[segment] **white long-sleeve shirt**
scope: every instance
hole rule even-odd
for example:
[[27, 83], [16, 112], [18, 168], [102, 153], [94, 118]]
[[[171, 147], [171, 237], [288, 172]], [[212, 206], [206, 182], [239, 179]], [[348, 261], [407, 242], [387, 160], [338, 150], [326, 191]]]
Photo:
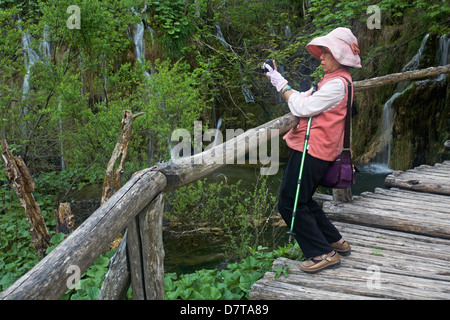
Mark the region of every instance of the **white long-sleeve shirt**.
[[311, 90], [304, 92], [294, 92], [289, 96], [288, 105], [292, 113], [299, 118], [299, 124], [293, 128], [283, 137], [289, 147], [302, 153], [307, 129], [308, 117], [312, 117], [308, 146], [308, 154], [316, 158], [327, 161], [334, 161], [341, 151], [343, 145], [345, 126], [345, 120], [347, 112], [347, 89], [348, 85], [347, 81], [352, 82], [351, 76], [346, 68], [341, 68], [332, 73], [327, 73], [318, 84], [319, 90], [310, 96]]
[[316, 92], [312, 95], [310, 95], [311, 89], [305, 92], [301, 92], [294, 90], [288, 100], [288, 105], [292, 114], [298, 117], [310, 117], [326, 111], [330, 110], [339, 104], [345, 96], [346, 90], [345, 86], [342, 80], [337, 78], [326, 83]]

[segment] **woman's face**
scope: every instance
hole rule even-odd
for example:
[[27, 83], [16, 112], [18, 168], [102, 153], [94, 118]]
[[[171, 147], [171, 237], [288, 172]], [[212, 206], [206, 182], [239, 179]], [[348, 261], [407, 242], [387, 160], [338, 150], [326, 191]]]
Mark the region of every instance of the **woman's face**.
[[325, 73], [331, 73], [341, 68], [341, 64], [337, 61], [329, 50], [329, 49], [325, 47], [321, 47], [322, 52], [320, 56], [321, 64], [322, 67]]

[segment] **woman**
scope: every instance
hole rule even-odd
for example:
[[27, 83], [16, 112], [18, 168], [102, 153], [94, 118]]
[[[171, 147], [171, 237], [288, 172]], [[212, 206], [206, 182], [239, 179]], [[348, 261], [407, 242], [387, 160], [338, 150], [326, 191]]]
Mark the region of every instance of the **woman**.
[[313, 39], [306, 47], [313, 56], [320, 59], [325, 75], [318, 84], [318, 90], [313, 94], [313, 88], [305, 92], [299, 92], [290, 88], [287, 82], [278, 71], [265, 64], [269, 72], [265, 74], [270, 78], [271, 82], [286, 101], [292, 113], [300, 119], [297, 126], [289, 131], [284, 137], [290, 151], [281, 187], [278, 206], [280, 213], [289, 227], [291, 224], [292, 214], [308, 118], [312, 117], [308, 148], [303, 169], [298, 202], [293, 230], [304, 255], [309, 259], [299, 264], [304, 272], [315, 272], [330, 267], [336, 267], [340, 265], [340, 255], [350, 255], [351, 248], [333, 224], [327, 218], [319, 205], [312, 199], [313, 195], [329, 165], [341, 152], [343, 143], [345, 118], [347, 110], [347, 80], [352, 81], [348, 68], [353, 67], [361, 68], [357, 39], [348, 28], [337, 28], [325, 36]]

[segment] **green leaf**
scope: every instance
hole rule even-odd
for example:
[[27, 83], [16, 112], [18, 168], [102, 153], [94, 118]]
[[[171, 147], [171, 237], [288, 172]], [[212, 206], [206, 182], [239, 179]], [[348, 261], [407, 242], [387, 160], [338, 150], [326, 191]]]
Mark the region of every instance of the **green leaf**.
[[212, 286], [208, 286], [204, 288], [203, 289], [200, 293], [205, 298], [203, 299], [210, 300], [217, 300], [221, 298], [222, 296], [219, 290], [216, 288]]
[[92, 300], [97, 300], [100, 290], [99, 288], [95, 287], [90, 287], [86, 289], [86, 290], [88, 297]]
[[52, 244], [57, 245], [63, 241], [66, 235], [63, 233], [59, 233], [55, 234], [55, 235], [51, 237], [50, 242]]

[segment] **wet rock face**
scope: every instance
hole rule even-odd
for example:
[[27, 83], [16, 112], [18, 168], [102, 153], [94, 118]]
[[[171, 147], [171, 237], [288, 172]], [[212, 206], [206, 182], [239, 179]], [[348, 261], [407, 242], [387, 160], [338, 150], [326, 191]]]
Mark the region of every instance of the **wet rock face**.
[[391, 167], [403, 170], [417, 166], [425, 163], [429, 164], [442, 161], [445, 157], [444, 142], [448, 137], [450, 130], [448, 125], [450, 105], [450, 92], [448, 80], [440, 81], [432, 81], [419, 82], [403, 95], [394, 106], [394, 125], [392, 137], [393, 149], [392, 147]]
[[[358, 114], [353, 120], [353, 152], [360, 162], [372, 162], [379, 158], [379, 154], [389, 149], [389, 167], [398, 170], [405, 170], [425, 163], [430, 164], [444, 160], [448, 153], [444, 148], [444, 143], [450, 136], [450, 82], [447, 76], [442, 75], [436, 78], [404, 84], [399, 84], [356, 94], [355, 101], [358, 107]], [[448, 37], [433, 32], [425, 38], [418, 38], [404, 46], [409, 48], [400, 50], [396, 55], [375, 59], [366, 65], [367, 72], [372, 72], [379, 68], [386, 69], [388, 73], [398, 72], [411, 61], [417, 64], [416, 70], [432, 66], [445, 65], [449, 63], [448, 51], [449, 47]], [[402, 94], [395, 98], [391, 106], [392, 110], [390, 149], [385, 148], [380, 142], [379, 138], [386, 131], [382, 127], [383, 109], [386, 102], [398, 91], [404, 90]], [[398, 41], [404, 42], [405, 39], [399, 38]], [[416, 56], [418, 61], [413, 61]]]

